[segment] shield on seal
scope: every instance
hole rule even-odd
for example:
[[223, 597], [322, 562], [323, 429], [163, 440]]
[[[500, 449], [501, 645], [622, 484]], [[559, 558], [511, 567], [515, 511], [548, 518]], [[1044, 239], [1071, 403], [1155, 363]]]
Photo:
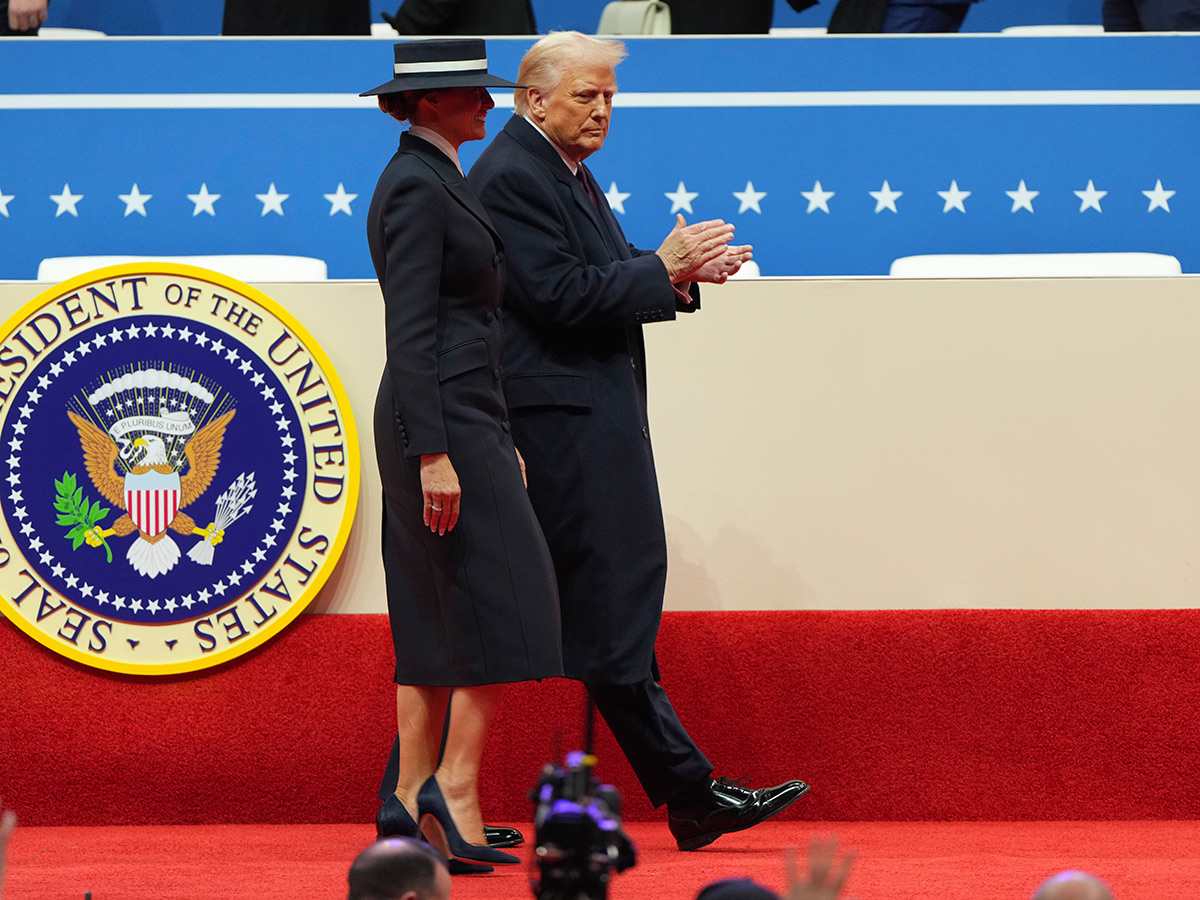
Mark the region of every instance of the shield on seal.
[[164, 473], [148, 471], [143, 473], [125, 475], [124, 486], [126, 509], [136, 527], [148, 538], [164, 533], [179, 511], [180, 479], [178, 472]]

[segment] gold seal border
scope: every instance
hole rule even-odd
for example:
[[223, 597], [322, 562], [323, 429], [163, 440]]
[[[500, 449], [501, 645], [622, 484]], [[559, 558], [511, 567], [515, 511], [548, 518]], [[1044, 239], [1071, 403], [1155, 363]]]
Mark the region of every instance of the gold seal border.
[[327, 560], [304, 590], [274, 622], [224, 650], [178, 663], [133, 664], [86, 653], [56, 641], [20, 615], [9, 614], [11, 600], [0, 596], [0, 615], [56, 654], [93, 668], [126, 674], [157, 676], [192, 672], [218, 666], [251, 651], [275, 637], [297, 617], [317, 595], [340, 562], [356, 513], [360, 487], [360, 453], [354, 412], [337, 371], [321, 346], [304, 326], [275, 300], [251, 285], [213, 270], [182, 264], [149, 261], [104, 267], [81, 274], [43, 291], [21, 307], [0, 326], [0, 339], [6, 340], [20, 323], [51, 300], [89, 284], [127, 275], [155, 275], [178, 276], [209, 283], [242, 295], [267, 309], [298, 338], [326, 376], [340, 408], [347, 412], [342, 422], [349, 460], [346, 499], [338, 532], [331, 545]]

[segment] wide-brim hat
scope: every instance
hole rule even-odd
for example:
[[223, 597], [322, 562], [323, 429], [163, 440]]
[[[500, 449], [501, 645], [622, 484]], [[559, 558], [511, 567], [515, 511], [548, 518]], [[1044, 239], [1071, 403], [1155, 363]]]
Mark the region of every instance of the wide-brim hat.
[[455, 87], [524, 87], [488, 73], [485, 41], [481, 39], [432, 39], [401, 42], [394, 45], [394, 77], [384, 84], [363, 93], [359, 96], [379, 95], [405, 91]]

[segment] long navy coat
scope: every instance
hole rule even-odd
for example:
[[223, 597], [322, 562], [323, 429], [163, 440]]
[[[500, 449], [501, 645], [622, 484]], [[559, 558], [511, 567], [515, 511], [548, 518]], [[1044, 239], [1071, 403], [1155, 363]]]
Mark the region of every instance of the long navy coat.
[[652, 252], [630, 246], [597, 184], [591, 180], [596, 206], [550, 143], [525, 120], [514, 116], [472, 167], [469, 178], [508, 248], [505, 301], [504, 387], [516, 440], [527, 462], [530, 497], [547, 538], [557, 574], [563, 619], [564, 666], [569, 677], [617, 683], [639, 682], [651, 674], [667, 569], [666, 541], [649, 431], [642, 323], [675, 319], [678, 299], [662, 261]]
[[[500, 386], [504, 246], [477, 197], [448, 158], [430, 143], [406, 133], [379, 180], [368, 214], [368, 242], [385, 302], [387, 363], [375, 405], [374, 435], [385, 500], [382, 547], [395, 652], [397, 684], [468, 685], [516, 681], [561, 675], [560, 623], [551, 560], [523, 484]], [[460, 520], [454, 530], [441, 537], [424, 525], [419, 468], [421, 454], [448, 453], [462, 487]]]

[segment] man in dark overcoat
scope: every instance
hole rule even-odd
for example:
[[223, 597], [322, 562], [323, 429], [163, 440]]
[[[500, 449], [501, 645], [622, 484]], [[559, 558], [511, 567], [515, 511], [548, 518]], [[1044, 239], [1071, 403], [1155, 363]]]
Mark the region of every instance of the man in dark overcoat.
[[680, 849], [697, 849], [727, 832], [748, 828], [781, 810], [808, 790], [799, 780], [754, 791], [712, 776], [712, 765], [687, 734], [658, 680], [654, 646], [661, 615], [667, 568], [666, 538], [650, 440], [642, 324], [669, 320], [700, 305], [695, 281], [722, 282], [750, 257], [750, 247], [730, 245], [733, 228], [720, 220], [687, 225], [681, 217], [658, 251], [632, 248], [583, 161], [604, 144], [616, 87], [614, 67], [626, 55], [621, 43], [561, 31], [539, 40], [521, 62], [515, 115], [472, 167], [469, 177], [506, 246], [505, 343], [502, 378], [515, 442], [527, 461], [529, 495], [550, 547], [559, 585], [566, 675], [582, 680], [655, 806], [668, 805], [668, 820]]

